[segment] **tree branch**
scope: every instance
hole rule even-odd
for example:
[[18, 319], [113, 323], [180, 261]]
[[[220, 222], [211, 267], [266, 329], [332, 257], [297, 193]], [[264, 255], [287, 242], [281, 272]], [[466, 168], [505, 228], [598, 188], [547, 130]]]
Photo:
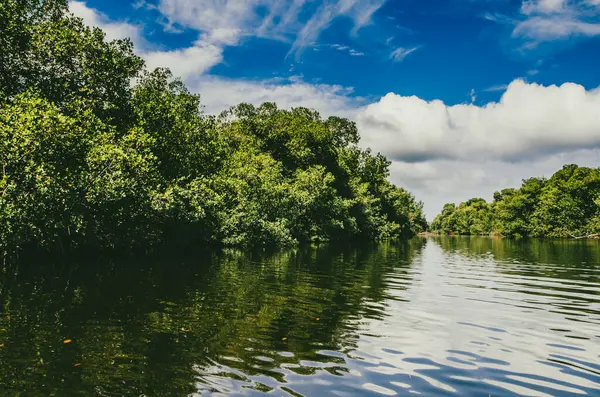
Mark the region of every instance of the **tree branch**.
[[571, 233], [572, 232], [566, 232], [574, 239], [589, 239], [593, 238], [600, 237], [600, 233], [587, 235], [581, 236], [576, 236]]

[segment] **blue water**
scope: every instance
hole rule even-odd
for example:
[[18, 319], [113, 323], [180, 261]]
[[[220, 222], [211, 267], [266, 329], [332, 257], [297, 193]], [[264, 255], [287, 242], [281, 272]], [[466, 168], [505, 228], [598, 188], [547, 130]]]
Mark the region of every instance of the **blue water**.
[[82, 260], [68, 264], [39, 261], [4, 269], [0, 296], [0, 395], [197, 396], [211, 395], [374, 396], [389, 395], [464, 396], [600, 396], [600, 247], [598, 242], [521, 241], [481, 238], [436, 238], [354, 247], [307, 248], [271, 254], [207, 253], [180, 258]]

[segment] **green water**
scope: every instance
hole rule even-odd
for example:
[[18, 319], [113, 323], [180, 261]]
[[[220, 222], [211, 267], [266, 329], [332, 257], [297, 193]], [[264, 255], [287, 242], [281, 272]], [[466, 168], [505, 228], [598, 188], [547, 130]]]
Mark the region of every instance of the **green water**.
[[482, 238], [432, 238], [401, 243], [343, 247], [308, 248], [274, 254], [204, 253], [186, 257], [163, 255], [163, 259], [85, 258], [68, 263], [46, 259], [6, 266], [0, 278], [0, 396], [131, 396], [274, 395], [351, 396], [355, 395], [494, 396], [600, 396], [600, 247], [597, 241], [516, 241]]

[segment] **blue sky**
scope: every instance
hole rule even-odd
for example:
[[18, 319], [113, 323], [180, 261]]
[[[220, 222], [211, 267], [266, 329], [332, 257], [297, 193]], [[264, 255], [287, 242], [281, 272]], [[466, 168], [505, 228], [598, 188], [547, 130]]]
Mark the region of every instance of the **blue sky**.
[[600, 47], [600, 0], [149, 0], [127, 2], [112, 0], [71, 2], [71, 10], [88, 24], [103, 27], [109, 38], [131, 37], [149, 67], [168, 66], [202, 97], [207, 112], [215, 112], [240, 102], [277, 101], [282, 107], [309, 106], [327, 115], [336, 114], [357, 120], [365, 144], [393, 159], [391, 180], [413, 191], [425, 203], [429, 218], [447, 201], [461, 201], [477, 195], [489, 199], [494, 190], [520, 184], [520, 179], [535, 175], [549, 175], [566, 161], [599, 167], [600, 125]]

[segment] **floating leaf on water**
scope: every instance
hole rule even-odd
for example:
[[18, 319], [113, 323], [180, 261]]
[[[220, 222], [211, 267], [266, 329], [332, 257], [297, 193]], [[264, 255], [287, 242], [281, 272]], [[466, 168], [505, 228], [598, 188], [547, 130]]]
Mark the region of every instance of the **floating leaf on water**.
[[4, 344], [0, 344], [0, 348], [5, 346], [4, 345]]
[[74, 367], [78, 367], [81, 366], [81, 363], [78, 363], [74, 364]]
[[285, 337], [281, 339], [284, 341], [288, 339]]
[[316, 321], [320, 321], [320, 317], [319, 319], [317, 316]]
[[72, 342], [72, 340], [71, 339], [67, 339], [62, 343], [67, 344]]

